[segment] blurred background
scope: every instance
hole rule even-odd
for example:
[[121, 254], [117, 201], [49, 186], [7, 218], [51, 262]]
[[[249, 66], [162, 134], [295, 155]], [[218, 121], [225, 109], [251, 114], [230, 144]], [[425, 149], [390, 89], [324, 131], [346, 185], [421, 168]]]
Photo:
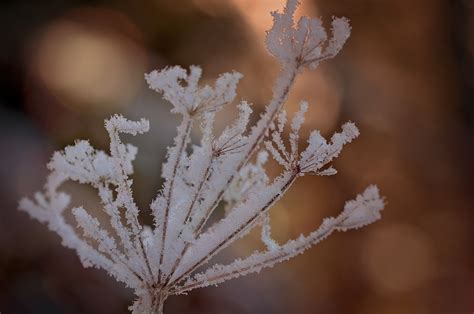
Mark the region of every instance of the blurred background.
[[[170, 297], [165, 306], [166, 313], [351, 313], [362, 314], [427, 313], [472, 313], [474, 309], [474, 176], [473, 155], [474, 140], [474, 2], [469, 0], [393, 0], [325, 1], [303, 0], [298, 15], [321, 16], [328, 27], [332, 15], [349, 17], [353, 28], [351, 37], [338, 57], [299, 77], [289, 99], [288, 110], [292, 112], [302, 98], [311, 103], [303, 135], [318, 127], [328, 137], [345, 121], [352, 120], [360, 127], [361, 137], [345, 149], [335, 164], [340, 173], [333, 177], [305, 177], [271, 210], [273, 233], [280, 243], [316, 228], [325, 216], [334, 215], [368, 184], [377, 183], [388, 202], [381, 221], [358, 231], [336, 234], [299, 257], [261, 273], [230, 281], [219, 286], [191, 292], [188, 296]], [[204, 72], [203, 82], [212, 81], [219, 73], [238, 69], [245, 76], [239, 87], [239, 98], [251, 101], [259, 112], [269, 99], [279, 65], [265, 52], [264, 36], [272, 21], [268, 12], [282, 8], [284, 0], [138, 0], [134, 1], [66, 0], [3, 0], [0, 5], [0, 200], [0, 312], [6, 313], [126, 313], [133, 297], [131, 292], [99, 270], [83, 269], [75, 253], [62, 247], [58, 236], [16, 209], [19, 198], [40, 189], [47, 173], [45, 165], [52, 153], [77, 139], [90, 139], [93, 145], [106, 150], [108, 143], [102, 120], [116, 112], [131, 118], [146, 117], [152, 122], [149, 134], [127, 139], [139, 148], [134, 177], [135, 199], [142, 209], [143, 222], [150, 223], [148, 205], [160, 186], [160, 165], [175, 133], [176, 117], [169, 114], [170, 105], [146, 87], [142, 74], [167, 65], [202, 65]], [[96, 194], [88, 187], [73, 184], [65, 186], [73, 195], [75, 204], [84, 204], [92, 213], [100, 213]], [[225, 253], [223, 259], [244, 255], [261, 246], [253, 234]], [[223, 126], [234, 117], [235, 109], [225, 116], [218, 121]]]

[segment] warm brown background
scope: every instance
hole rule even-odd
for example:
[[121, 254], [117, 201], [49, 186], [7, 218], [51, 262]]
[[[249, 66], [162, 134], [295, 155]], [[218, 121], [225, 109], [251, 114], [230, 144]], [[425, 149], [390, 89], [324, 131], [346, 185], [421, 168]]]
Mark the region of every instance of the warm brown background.
[[[346, 313], [369, 314], [427, 313], [458, 314], [474, 312], [473, 207], [473, 109], [474, 3], [469, 0], [346, 0], [316, 1], [304, 0], [299, 13], [323, 17], [327, 26], [332, 15], [349, 17], [354, 31], [342, 53], [313, 72], [307, 72], [298, 81], [291, 95], [289, 110], [294, 110], [299, 99], [307, 99], [311, 105], [304, 134], [317, 127], [328, 136], [349, 118], [360, 127], [362, 136], [346, 149], [335, 165], [339, 172], [336, 177], [303, 178], [272, 211], [273, 231], [280, 242], [317, 227], [323, 217], [337, 214], [344, 202], [371, 183], [377, 183], [388, 202], [382, 221], [361, 230], [334, 236], [302, 256], [270, 270], [226, 283], [218, 287], [195, 291], [184, 297], [171, 297], [165, 307], [166, 313]], [[178, 0], [99, 1], [71, 0], [63, 1], [3, 0], [0, 6], [0, 151], [0, 312], [6, 313], [125, 313], [133, 294], [101, 271], [83, 269], [74, 253], [62, 247], [57, 236], [16, 210], [17, 199], [42, 187], [46, 172], [45, 165], [51, 153], [78, 138], [89, 138], [96, 147], [107, 148], [107, 140], [101, 121], [117, 111], [133, 118], [145, 116], [151, 120], [151, 133], [130, 140], [139, 147], [135, 178], [135, 196], [143, 211], [143, 222], [149, 222], [147, 206], [160, 184], [159, 166], [174, 134], [175, 118], [167, 113], [170, 107], [145, 87], [142, 73], [168, 65], [202, 64], [205, 80], [212, 80], [218, 73], [235, 69], [246, 75], [239, 88], [239, 98], [246, 98], [261, 108], [268, 99], [278, 67], [263, 47], [264, 30], [271, 26], [269, 11], [281, 8], [284, 1], [270, 0]], [[94, 212], [96, 199], [90, 189], [71, 184], [76, 204], [80, 199]], [[251, 236], [221, 258], [245, 254], [258, 247], [256, 238]], [[231, 118], [222, 116], [221, 125]]]

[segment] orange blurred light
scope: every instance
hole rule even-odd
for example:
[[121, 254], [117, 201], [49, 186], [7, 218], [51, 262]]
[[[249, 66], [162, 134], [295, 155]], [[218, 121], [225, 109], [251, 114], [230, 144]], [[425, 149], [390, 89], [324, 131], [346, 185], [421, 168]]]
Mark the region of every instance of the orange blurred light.
[[[48, 89], [59, 98], [64, 105], [71, 106], [82, 111], [93, 110], [109, 111], [110, 109], [127, 105], [143, 81], [142, 77], [145, 70], [145, 53], [137, 43], [114, 29], [114, 23], [123, 25], [116, 25], [117, 29], [127, 27], [133, 29], [133, 25], [124, 16], [112, 11], [96, 9], [82, 9], [73, 12], [47, 26], [37, 39], [32, 58], [33, 70]], [[106, 27], [101, 22], [111, 23]]]
[[[281, 11], [282, 2], [277, 0], [261, 0], [257, 1], [253, 0], [233, 0], [231, 1], [246, 21], [259, 37], [263, 37], [266, 30], [270, 29], [272, 22], [272, 17], [268, 12]], [[313, 6], [308, 5], [308, 2], [302, 2], [298, 11], [302, 11], [307, 15], [318, 16], [313, 13]]]

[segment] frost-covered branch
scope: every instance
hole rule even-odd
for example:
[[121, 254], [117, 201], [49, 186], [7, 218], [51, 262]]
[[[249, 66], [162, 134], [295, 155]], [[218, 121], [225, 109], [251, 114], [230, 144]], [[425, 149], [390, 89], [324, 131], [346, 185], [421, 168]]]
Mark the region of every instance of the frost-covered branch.
[[[349, 36], [350, 28], [346, 18], [333, 18], [330, 40], [320, 20], [303, 17], [296, 23], [293, 17], [299, 1], [289, 0], [283, 13], [273, 12], [274, 25], [267, 33], [266, 42], [268, 50], [280, 63], [281, 69], [273, 87], [272, 97], [254, 125], [250, 125], [252, 110], [250, 104], [244, 99], [237, 104], [239, 114], [220, 134], [213, 128], [217, 112], [235, 101], [237, 85], [242, 76], [238, 71], [221, 74], [212, 86], [199, 84], [203, 69], [194, 65], [187, 70], [179, 66], [169, 67], [144, 75], [150, 88], [161, 94], [172, 106], [171, 112], [182, 116], [173, 143], [168, 149], [165, 163], [162, 168], [163, 185], [150, 205], [154, 222], [152, 226], [142, 225], [139, 220], [139, 209], [133, 198], [132, 187], [133, 162], [138, 149], [121, 141], [120, 134], [138, 135], [149, 130], [147, 120], [131, 121], [117, 114], [104, 122], [110, 139], [110, 153], [93, 148], [89, 142], [82, 140], [54, 154], [48, 166], [51, 171], [43, 191], [20, 201], [20, 208], [58, 234], [66, 247], [76, 250], [84, 266], [94, 266], [105, 270], [119, 281], [134, 289], [137, 300], [129, 309], [135, 313], [162, 313], [163, 303], [169, 295], [182, 293], [255, 272], [298, 255], [333, 232], [358, 228], [378, 220], [384, 205], [376, 187], [372, 185], [354, 200], [347, 202], [341, 214], [334, 218], [327, 218], [319, 228], [308, 235], [280, 244], [272, 238], [270, 210], [298, 178], [305, 175], [333, 176], [337, 172], [330, 164], [341, 152], [344, 146], [360, 135], [357, 127], [351, 122], [344, 124], [341, 130], [326, 141], [317, 130], [311, 132], [306, 148], [300, 151], [300, 133], [306, 112], [311, 109], [307, 101], [301, 101], [299, 110], [290, 118], [284, 108], [294, 82], [304, 69], [314, 69], [323, 60], [333, 57], [339, 52]], [[206, 264], [217, 254], [256, 228], [261, 227], [261, 240], [267, 249], [226, 265], [215, 265], [196, 275], [195, 270]], [[108, 220], [106, 224], [90, 214], [83, 206], [68, 209], [70, 197], [58, 189], [67, 180], [91, 185], [97, 192]], [[266, 172], [266, 162], [270, 156], [281, 166], [280, 172], [272, 181]], [[219, 204], [225, 204], [225, 217], [208, 227], [208, 223]], [[194, 126], [200, 126], [201, 140], [192, 144], [190, 133]], [[66, 222], [63, 213], [70, 209], [77, 225], [73, 227]]]
[[350, 229], [356, 229], [380, 219], [380, 211], [384, 208], [383, 200], [380, 198], [378, 190], [375, 186], [370, 186], [360, 195], [354, 200], [347, 202], [342, 213], [337, 217], [325, 218], [319, 228], [311, 233], [307, 236], [301, 236], [280, 246], [270, 246], [266, 252], [256, 252], [250, 256], [244, 259], [238, 259], [227, 265], [216, 264], [202, 273], [199, 273], [188, 279], [183, 286], [176, 287], [175, 294], [183, 293], [191, 290], [221, 283], [225, 281], [252, 273], [259, 272], [264, 268], [271, 267], [280, 262], [286, 261], [295, 256], [301, 254], [312, 246], [318, 243], [329, 236], [333, 231], [346, 231]]
[[[146, 80], [151, 88], [163, 94], [164, 98], [174, 105], [172, 112], [181, 114], [183, 118], [173, 145], [168, 152], [168, 160], [163, 166], [163, 177], [165, 181], [162, 192], [151, 206], [154, 212], [156, 225], [160, 226], [161, 239], [160, 266], [164, 263], [167, 248], [177, 237], [169, 236], [170, 212], [176, 205], [173, 201], [177, 176], [186, 170], [182, 162], [186, 159], [185, 150], [189, 140], [190, 131], [194, 121], [197, 117], [218, 111], [225, 105], [233, 101], [236, 95], [235, 91], [237, 83], [241, 77], [241, 73], [223, 73], [217, 81], [214, 88], [207, 85], [201, 88], [197, 86], [203, 70], [196, 66], [191, 66], [189, 76], [183, 68], [176, 66], [159, 71], [154, 71], [146, 75]], [[158, 278], [162, 281], [162, 267], [160, 267]], [[177, 215], [174, 211], [171, 215]], [[178, 219], [173, 222], [180, 222]], [[170, 227], [175, 230], [175, 226]]]

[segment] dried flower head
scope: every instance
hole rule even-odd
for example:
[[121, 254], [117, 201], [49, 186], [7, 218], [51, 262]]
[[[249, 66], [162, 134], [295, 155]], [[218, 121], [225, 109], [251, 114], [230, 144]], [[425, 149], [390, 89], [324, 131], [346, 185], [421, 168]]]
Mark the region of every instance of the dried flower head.
[[[376, 186], [370, 186], [354, 200], [348, 202], [339, 216], [325, 219], [320, 227], [308, 235], [280, 244], [271, 237], [269, 210], [283, 195], [297, 178], [308, 174], [328, 176], [337, 172], [330, 164], [340, 153], [344, 145], [349, 143], [359, 135], [357, 127], [351, 122], [344, 124], [340, 133], [335, 133], [329, 142], [316, 131], [311, 132], [306, 147], [301, 153], [298, 148], [300, 129], [309, 106], [307, 102], [300, 102], [300, 108], [289, 124], [290, 135], [287, 143], [281, 137], [288, 119], [283, 107], [297, 74], [305, 68], [315, 68], [320, 61], [334, 56], [340, 51], [350, 33], [348, 21], [343, 18], [335, 18], [332, 23], [332, 36], [329, 40], [320, 20], [302, 17], [295, 26], [293, 15], [298, 4], [297, 0], [289, 0], [283, 13], [273, 13], [274, 23], [266, 38], [268, 50], [280, 61], [282, 69], [273, 89], [273, 97], [254, 126], [248, 127], [252, 111], [249, 103], [243, 101], [238, 104], [239, 114], [235, 121], [219, 134], [212, 129], [216, 112], [233, 102], [236, 95], [235, 89], [242, 75], [235, 72], [222, 74], [213, 86], [199, 86], [202, 69], [194, 65], [188, 71], [178, 66], [151, 72], [145, 76], [150, 87], [160, 93], [173, 105], [172, 112], [181, 115], [182, 119], [162, 170], [164, 185], [150, 205], [154, 221], [153, 226], [144, 226], [139, 220], [139, 210], [132, 197], [132, 163], [138, 150], [134, 146], [122, 143], [120, 134], [140, 134], [148, 131], [149, 124], [147, 120], [130, 121], [119, 115], [113, 116], [104, 123], [110, 138], [110, 149], [108, 153], [94, 148], [86, 141], [79, 141], [54, 154], [48, 167], [51, 171], [43, 192], [37, 192], [33, 199], [25, 198], [20, 202], [20, 207], [62, 237], [63, 245], [76, 250], [84, 266], [101, 268], [134, 290], [138, 298], [130, 308], [135, 313], [161, 313], [164, 300], [170, 295], [182, 294], [194, 289], [217, 284], [229, 279], [256, 272], [296, 256], [328, 236], [333, 232], [359, 228], [378, 220], [384, 205]], [[111, 231], [102, 226], [100, 221], [81, 207], [71, 209], [79, 228], [69, 225], [63, 217], [69, 203], [69, 196], [58, 189], [66, 179], [90, 185], [96, 189], [105, 212], [110, 220]], [[226, 265], [216, 264], [196, 274], [196, 269], [204, 265], [219, 252], [260, 225], [262, 238], [267, 249]], [[282, 172], [271, 181], [265, 171], [265, 164], [269, 155], [282, 166]], [[190, 130], [194, 124], [201, 125], [202, 137], [200, 143], [192, 146], [191, 153], [187, 148], [190, 144]], [[226, 216], [208, 228], [207, 223], [214, 210], [223, 202], [226, 208]]]

